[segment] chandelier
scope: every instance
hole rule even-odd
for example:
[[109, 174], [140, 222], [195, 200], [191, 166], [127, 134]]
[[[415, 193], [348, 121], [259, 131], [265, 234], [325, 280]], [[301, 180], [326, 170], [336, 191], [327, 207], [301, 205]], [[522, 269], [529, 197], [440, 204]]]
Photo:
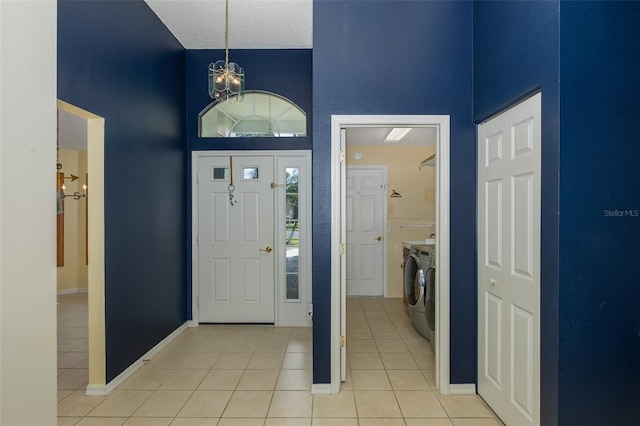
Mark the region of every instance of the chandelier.
[[229, 100], [232, 102], [242, 101], [244, 97], [245, 76], [244, 69], [234, 62], [229, 62], [228, 36], [229, 16], [229, 0], [226, 0], [225, 17], [225, 59], [209, 64], [208, 77], [208, 87], [209, 95], [212, 99], [219, 100]]

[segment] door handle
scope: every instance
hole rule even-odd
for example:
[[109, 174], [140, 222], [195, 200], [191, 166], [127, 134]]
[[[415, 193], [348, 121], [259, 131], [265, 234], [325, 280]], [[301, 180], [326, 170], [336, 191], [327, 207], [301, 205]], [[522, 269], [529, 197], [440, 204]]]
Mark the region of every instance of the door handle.
[[263, 249], [259, 249], [259, 251], [263, 251], [267, 253], [268, 253], [272, 252], [272, 248], [269, 246], [267, 246], [267, 247]]
[[374, 238], [375, 240], [380, 241], [382, 240], [382, 236], [378, 236]]

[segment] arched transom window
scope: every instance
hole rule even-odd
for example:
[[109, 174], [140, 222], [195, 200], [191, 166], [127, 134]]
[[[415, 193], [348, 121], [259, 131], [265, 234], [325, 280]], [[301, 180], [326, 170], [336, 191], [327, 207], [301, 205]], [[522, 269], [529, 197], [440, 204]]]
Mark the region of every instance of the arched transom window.
[[199, 115], [199, 137], [305, 137], [307, 128], [306, 113], [299, 107], [288, 99], [277, 94], [264, 91], [246, 91], [243, 102], [235, 102], [231, 99], [211, 102]]

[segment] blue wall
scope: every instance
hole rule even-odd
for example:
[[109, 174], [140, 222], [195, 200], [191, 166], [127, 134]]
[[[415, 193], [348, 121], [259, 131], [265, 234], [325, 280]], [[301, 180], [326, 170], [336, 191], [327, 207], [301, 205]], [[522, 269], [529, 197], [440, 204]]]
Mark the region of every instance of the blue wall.
[[560, 134], [560, 252], [559, 405], [558, 423], [580, 425], [640, 425], [640, 126], [640, 2], [631, 2], [561, 2], [560, 67], [561, 71], [560, 114], [562, 122]]
[[451, 270], [451, 379], [453, 383], [475, 383], [476, 379], [475, 200], [475, 136], [471, 113], [471, 38], [472, 4], [468, 2], [364, 1], [315, 1], [314, 6], [313, 91], [314, 120], [313, 147], [313, 256], [314, 350], [313, 369], [314, 383], [330, 383], [330, 323], [331, 307], [330, 256], [331, 182], [330, 148], [330, 115], [335, 114], [451, 114], [451, 263], [456, 266]]
[[107, 382], [111, 380], [186, 320], [186, 284], [185, 155], [186, 147], [184, 50], [144, 2], [81, 1], [58, 1], [58, 98], [105, 118], [105, 241], [106, 282], [105, 289], [107, 362]]
[[510, 2], [476, 1], [473, 5], [474, 46], [473, 51], [474, 107], [474, 120], [480, 122], [535, 90], [542, 90], [542, 140], [541, 257], [541, 424], [550, 425], [557, 423], [558, 375], [558, 226], [558, 206], [559, 94], [559, 3], [555, 1], [514, 1]]

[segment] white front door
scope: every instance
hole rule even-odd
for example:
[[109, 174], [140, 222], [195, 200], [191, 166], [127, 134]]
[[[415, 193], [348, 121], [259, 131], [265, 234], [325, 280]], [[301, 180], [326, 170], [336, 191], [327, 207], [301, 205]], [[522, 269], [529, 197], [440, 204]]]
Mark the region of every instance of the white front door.
[[198, 287], [199, 322], [250, 323], [274, 323], [274, 197], [272, 188], [274, 160], [272, 156], [214, 156], [198, 158]]
[[539, 425], [540, 387], [540, 231], [541, 95], [538, 94], [478, 127], [478, 392], [507, 425]]
[[346, 173], [346, 276], [347, 296], [383, 296], [384, 256], [384, 241], [385, 185], [385, 169], [380, 167], [358, 168], [348, 165]]

